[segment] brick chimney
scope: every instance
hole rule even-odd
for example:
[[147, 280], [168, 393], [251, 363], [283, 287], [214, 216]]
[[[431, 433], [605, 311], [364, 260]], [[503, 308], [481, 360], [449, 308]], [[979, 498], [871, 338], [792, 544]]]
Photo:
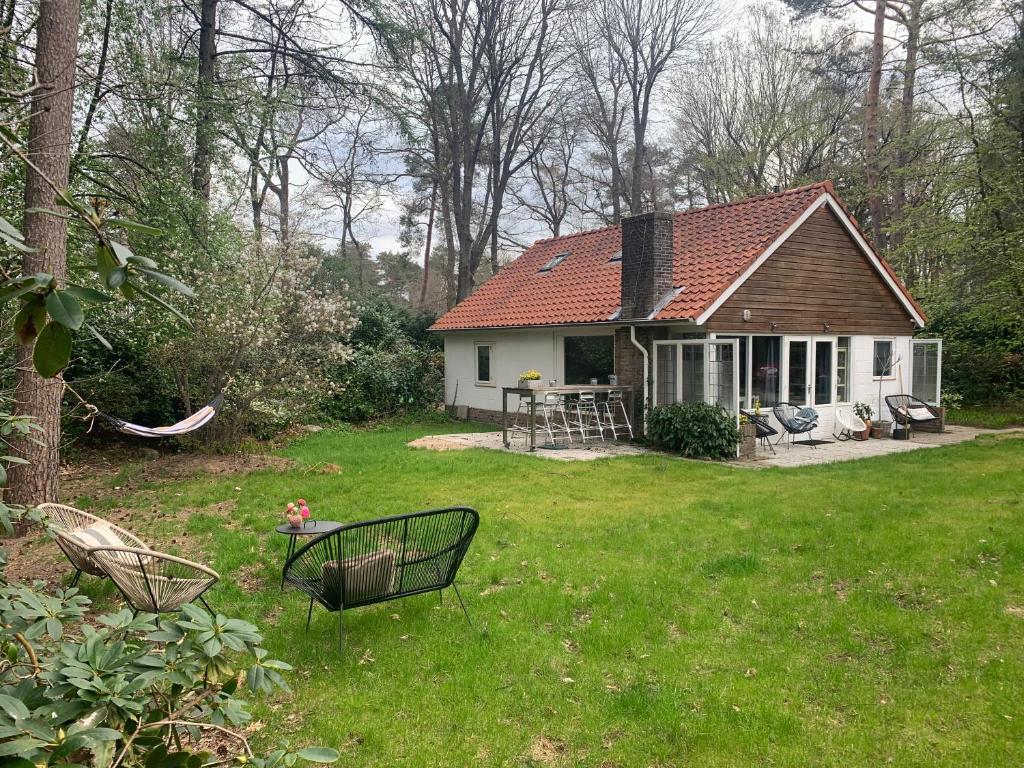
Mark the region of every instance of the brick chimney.
[[621, 263], [621, 320], [647, 318], [658, 302], [673, 288], [673, 213], [669, 211], [652, 211], [624, 218], [621, 223], [622, 258]]

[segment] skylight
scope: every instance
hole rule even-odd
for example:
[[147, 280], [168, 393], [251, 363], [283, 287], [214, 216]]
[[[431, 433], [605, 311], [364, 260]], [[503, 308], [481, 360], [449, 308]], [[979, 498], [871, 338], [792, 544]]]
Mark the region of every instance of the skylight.
[[614, 262], [618, 262], [622, 261], [622, 249], [616, 251], [609, 260], [609, 263]]
[[550, 272], [570, 255], [566, 252], [557, 255], [552, 258], [538, 270], [540, 272]]

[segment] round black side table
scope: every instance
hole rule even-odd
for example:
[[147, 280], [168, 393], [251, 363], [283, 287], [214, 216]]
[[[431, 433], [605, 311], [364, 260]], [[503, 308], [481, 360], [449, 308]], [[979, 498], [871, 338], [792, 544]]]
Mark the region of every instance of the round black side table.
[[[288, 547], [285, 560], [285, 565], [290, 560], [297, 548], [298, 537], [323, 535], [339, 528], [343, 525], [339, 522], [318, 520], [304, 524], [302, 527], [296, 528], [287, 523], [281, 524], [274, 529], [277, 533], [289, 536]], [[282, 567], [282, 575], [281, 588], [284, 589], [284, 567]]]

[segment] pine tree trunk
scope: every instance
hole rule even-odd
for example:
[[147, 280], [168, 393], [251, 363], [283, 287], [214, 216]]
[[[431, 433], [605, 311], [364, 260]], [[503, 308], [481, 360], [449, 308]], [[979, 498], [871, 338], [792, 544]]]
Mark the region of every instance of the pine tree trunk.
[[[23, 257], [23, 273], [48, 272], [62, 285], [67, 275], [67, 221], [63, 218], [32, 211], [36, 209], [55, 209], [52, 184], [63, 189], [68, 185], [71, 146], [74, 84], [80, 10], [79, 0], [42, 0], [39, 7], [35, 70], [35, 79], [42, 87], [34, 94], [29, 124], [28, 155], [36, 169], [27, 169], [25, 200], [25, 234], [27, 244], [36, 250]], [[31, 463], [11, 467], [7, 501], [30, 505], [57, 500], [59, 481], [62, 382], [60, 378], [42, 379], [32, 367], [32, 346], [18, 344], [15, 351], [16, 377], [14, 400], [14, 414], [34, 416], [43, 431], [34, 433], [35, 441], [20, 441], [16, 451]]]
[[418, 303], [421, 308], [425, 307], [428, 294], [428, 288], [430, 276], [430, 260], [438, 188], [436, 176], [432, 186], [430, 207], [428, 217], [425, 236], [424, 261], [422, 284]]

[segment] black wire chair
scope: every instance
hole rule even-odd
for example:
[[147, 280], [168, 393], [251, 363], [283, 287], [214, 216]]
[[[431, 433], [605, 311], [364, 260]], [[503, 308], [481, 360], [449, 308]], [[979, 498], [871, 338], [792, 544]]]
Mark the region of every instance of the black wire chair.
[[773, 427], [765, 415], [759, 415], [752, 410], [740, 409], [740, 413], [745, 416], [751, 423], [755, 425], [755, 431], [756, 439], [761, 443], [762, 447], [768, 447], [774, 455], [775, 449], [771, 442], [770, 438], [780, 433]]
[[306, 626], [308, 631], [314, 603], [318, 603], [330, 612], [338, 612], [339, 645], [344, 646], [342, 611], [408, 596], [436, 591], [441, 599], [441, 590], [452, 586], [470, 626], [472, 622], [454, 579], [479, 525], [479, 515], [474, 509], [466, 507], [450, 507], [351, 523], [314, 539], [295, 552], [284, 565], [284, 580], [310, 597]]
[[929, 424], [938, 421], [941, 417], [940, 410], [917, 398], [906, 394], [885, 396], [885, 401], [894, 421], [908, 431], [908, 438], [912, 433], [914, 427], [924, 424]]
[[773, 413], [783, 428], [783, 432], [776, 444], [789, 437], [789, 446], [801, 441], [796, 440], [796, 435], [807, 434], [810, 440], [801, 442], [815, 448], [811, 432], [818, 427], [818, 414], [812, 407], [798, 407], [788, 403], [784, 402], [773, 406]]

